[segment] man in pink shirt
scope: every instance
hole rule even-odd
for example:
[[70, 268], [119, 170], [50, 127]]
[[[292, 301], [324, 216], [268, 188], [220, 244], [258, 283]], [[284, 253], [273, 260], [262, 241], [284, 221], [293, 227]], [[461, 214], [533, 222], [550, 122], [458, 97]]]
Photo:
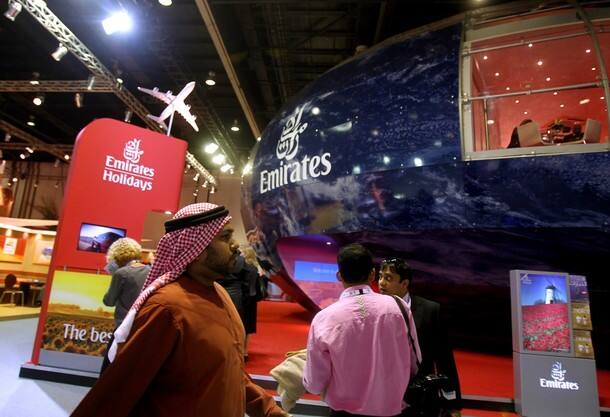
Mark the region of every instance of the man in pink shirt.
[[[410, 311], [405, 304], [409, 324], [408, 328], [394, 297], [374, 293], [369, 285], [376, 275], [371, 254], [362, 245], [354, 244], [342, 248], [339, 253], [337, 279], [342, 282], [345, 289], [337, 302], [319, 312], [314, 318], [310, 327], [303, 381], [305, 387], [310, 393], [321, 394], [331, 409], [331, 417], [350, 416], [398, 416], [404, 407], [403, 397], [410, 379], [417, 371], [417, 360], [421, 360], [415, 327]], [[408, 336], [409, 331], [413, 337], [415, 349], [413, 349]]]

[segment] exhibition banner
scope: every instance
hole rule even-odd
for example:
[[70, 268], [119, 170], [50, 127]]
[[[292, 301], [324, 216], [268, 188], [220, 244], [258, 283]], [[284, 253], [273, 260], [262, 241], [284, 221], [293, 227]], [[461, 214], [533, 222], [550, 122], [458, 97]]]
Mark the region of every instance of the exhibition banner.
[[102, 356], [114, 327], [112, 309], [103, 305], [102, 298], [109, 284], [110, 276], [101, 274], [106, 264], [106, 253], [113, 242], [122, 237], [141, 240], [145, 219], [150, 212], [175, 212], [178, 208], [187, 146], [186, 142], [130, 124], [108, 119], [98, 119], [83, 129], [77, 137], [70, 165], [55, 244], [52, 250], [42, 248], [38, 261], [44, 261], [44, 253], [52, 255], [31, 363], [98, 373]]
[[56, 271], [53, 277], [53, 284], [47, 308], [47, 318], [44, 328], [42, 348], [46, 350], [96, 356], [103, 356], [108, 343], [114, 330], [114, 307], [105, 306], [102, 301], [104, 295], [109, 286], [111, 277], [107, 275], [61, 271]]

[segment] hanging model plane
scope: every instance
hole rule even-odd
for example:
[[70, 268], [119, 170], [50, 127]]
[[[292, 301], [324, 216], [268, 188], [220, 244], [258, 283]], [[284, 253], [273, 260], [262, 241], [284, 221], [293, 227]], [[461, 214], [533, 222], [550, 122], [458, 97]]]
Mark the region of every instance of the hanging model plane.
[[150, 95], [162, 101], [168, 105], [158, 117], [149, 114], [147, 117], [160, 124], [163, 128], [167, 130], [168, 134], [171, 129], [171, 119], [169, 130], [165, 122], [168, 117], [173, 116], [174, 112], [178, 112], [193, 128], [196, 132], [200, 131], [195, 121], [197, 116], [190, 114], [190, 105], [185, 104], [184, 100], [193, 90], [195, 86], [195, 82], [193, 81], [187, 84], [175, 97], [171, 91], [162, 94], [156, 87], [151, 90], [146, 88], [138, 87], [138, 90]]

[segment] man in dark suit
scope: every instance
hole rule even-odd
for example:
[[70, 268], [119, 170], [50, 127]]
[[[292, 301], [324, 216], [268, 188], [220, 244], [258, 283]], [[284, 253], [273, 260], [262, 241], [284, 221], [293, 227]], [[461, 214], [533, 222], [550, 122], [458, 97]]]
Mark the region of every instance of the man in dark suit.
[[453, 354], [448, 343], [446, 330], [441, 324], [439, 303], [411, 294], [410, 289], [413, 275], [413, 271], [406, 261], [400, 258], [382, 260], [380, 269], [379, 286], [381, 294], [394, 295], [403, 298], [411, 310], [415, 323], [422, 356], [422, 361], [418, 374], [418, 378], [433, 373], [446, 375], [449, 379], [447, 390], [442, 392], [446, 400], [445, 414], [454, 417], [460, 417], [461, 395], [458, 375]]

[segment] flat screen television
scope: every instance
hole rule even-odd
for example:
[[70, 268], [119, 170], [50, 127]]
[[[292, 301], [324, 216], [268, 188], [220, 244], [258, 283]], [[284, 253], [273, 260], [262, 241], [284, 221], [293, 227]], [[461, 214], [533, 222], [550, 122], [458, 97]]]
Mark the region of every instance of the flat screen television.
[[572, 328], [570, 306], [570, 291], [568, 274], [555, 272], [524, 271], [523, 270], [511, 271], [511, 303], [513, 315], [513, 349], [520, 352], [559, 355], [572, 355]]
[[296, 280], [301, 281], [329, 282], [334, 283], [338, 282], [336, 276], [338, 269], [337, 263], [327, 263], [303, 261], [297, 260], [295, 263], [294, 276]]
[[118, 239], [126, 236], [126, 230], [124, 229], [113, 227], [87, 223], [81, 223], [77, 249], [82, 251], [102, 253], [106, 253], [111, 245]]

